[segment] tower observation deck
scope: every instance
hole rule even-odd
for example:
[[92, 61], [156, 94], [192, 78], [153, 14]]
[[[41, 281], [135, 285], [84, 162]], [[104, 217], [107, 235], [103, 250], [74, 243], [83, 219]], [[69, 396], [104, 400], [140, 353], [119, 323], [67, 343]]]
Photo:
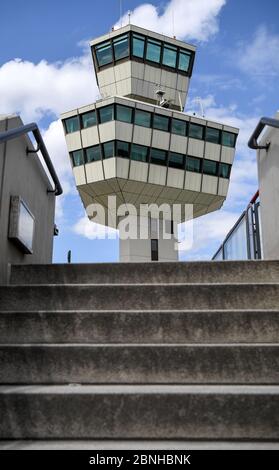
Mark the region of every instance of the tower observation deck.
[[[174, 261], [178, 259], [177, 241], [175, 228], [177, 223], [204, 215], [221, 208], [227, 196], [237, 137], [238, 129], [207, 119], [185, 114], [184, 109], [194, 64], [196, 50], [195, 46], [130, 24], [94, 40], [90, 43], [96, 77], [102, 99], [87, 106], [64, 113], [62, 118], [68, 150], [78, 191], [89, 217], [93, 219], [93, 213], [88, 210], [93, 204], [100, 204], [105, 214], [105, 219], [94, 213], [94, 221], [120, 229], [120, 261]], [[127, 238], [125, 220], [128, 213], [135, 229], [133, 238]], [[142, 215], [140, 207], [153, 204], [161, 206], [159, 212], [147, 211]], [[181, 205], [181, 218], [173, 209]], [[148, 229], [140, 231], [144, 223]], [[168, 232], [167, 240], [164, 233]]]

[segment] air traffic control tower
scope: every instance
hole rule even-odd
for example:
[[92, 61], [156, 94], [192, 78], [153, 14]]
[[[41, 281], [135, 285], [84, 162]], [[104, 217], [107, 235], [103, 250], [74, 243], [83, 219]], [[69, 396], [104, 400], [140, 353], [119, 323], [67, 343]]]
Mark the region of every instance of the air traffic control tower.
[[[184, 109], [194, 64], [196, 48], [179, 40], [149, 31], [133, 25], [128, 25], [92, 41], [91, 48], [97, 81], [102, 99], [93, 104], [62, 114], [66, 140], [77, 188], [85, 208], [94, 203], [100, 203], [106, 212], [106, 225], [115, 227], [126, 214], [124, 210], [119, 214], [118, 207], [126, 204], [128, 212], [131, 203], [138, 211], [141, 204], [147, 204], [192, 205], [191, 217], [195, 218], [221, 208], [226, 198], [235, 151], [238, 129], [202, 118], [185, 114]], [[174, 232], [176, 218], [173, 212], [169, 218], [169, 239], [163, 239], [163, 230], [160, 217], [148, 216], [148, 237], [140, 240], [139, 227], [147, 221], [141, 215], [134, 216], [137, 238], [124, 240], [120, 230], [120, 261], [176, 261], [178, 257], [177, 241]], [[108, 198], [113, 195], [117, 197], [115, 207], [110, 206]], [[189, 213], [184, 210], [182, 220], [189, 219]]]

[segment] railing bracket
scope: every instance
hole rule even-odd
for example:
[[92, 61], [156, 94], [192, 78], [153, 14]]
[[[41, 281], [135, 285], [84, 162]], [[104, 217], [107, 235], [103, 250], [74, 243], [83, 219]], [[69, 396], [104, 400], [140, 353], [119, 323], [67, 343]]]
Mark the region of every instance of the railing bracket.
[[29, 149], [27, 146], [26, 151], [27, 156], [29, 154], [37, 153], [41, 150], [41, 146], [39, 142], [38, 145], [36, 149]]

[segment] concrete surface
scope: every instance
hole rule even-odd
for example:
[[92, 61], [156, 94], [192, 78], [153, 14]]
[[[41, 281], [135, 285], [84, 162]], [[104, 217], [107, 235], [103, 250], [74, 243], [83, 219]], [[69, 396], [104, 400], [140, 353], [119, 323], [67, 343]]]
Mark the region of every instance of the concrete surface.
[[[55, 203], [55, 194], [46, 192], [53, 188], [42, 165], [36, 153], [32, 154], [26, 155], [26, 148], [35, 149], [31, 141], [27, 135], [23, 137], [11, 140], [5, 143], [0, 144], [0, 260], [0, 284], [8, 282], [8, 263], [19, 263], [23, 264], [28, 263], [50, 263], [52, 259]], [[9, 226], [10, 202], [11, 196], [20, 196], [27, 205], [29, 209], [35, 217], [35, 225], [33, 245], [33, 254], [26, 254], [13, 242], [8, 238]], [[18, 116], [8, 116], [5, 118], [0, 118], [0, 133], [24, 125]]]
[[118, 263], [78, 264], [20, 265], [12, 265], [10, 283], [15, 284], [104, 284], [121, 284], [184, 283], [201, 283], [205, 282], [220, 283], [246, 283], [279, 282], [279, 261], [256, 261], [213, 261], [190, 262]]
[[145, 344], [150, 343], [156, 344], [175, 343], [189, 344], [194, 343], [229, 343], [233, 344], [244, 343], [277, 343], [279, 335], [279, 310], [211, 310], [207, 311], [191, 310], [178, 311], [174, 310], [164, 311], [153, 310], [153, 311], [126, 310], [102, 311], [62, 311], [58, 310], [30, 312], [21, 310], [19, 311], [0, 312], [0, 344], [59, 343], [59, 344], [70, 343], [108, 344], [115, 343]]
[[173, 384], [279, 384], [279, 344], [217, 345], [213, 344], [179, 345], [172, 344], [158, 345], [125, 344], [117, 345], [76, 345], [72, 344], [50, 345], [4, 345], [0, 345], [0, 384], [66, 384], [70, 383], [85, 384], [97, 384], [102, 383], [127, 384], [131, 383], [150, 384], [158, 383]]
[[7, 439], [75, 439], [78, 435], [80, 439], [149, 439], [192, 439], [225, 439], [279, 440], [279, 386], [211, 386], [162, 385], [152, 386], [102, 385], [98, 386], [76, 385], [65, 386], [0, 386], [0, 437]]

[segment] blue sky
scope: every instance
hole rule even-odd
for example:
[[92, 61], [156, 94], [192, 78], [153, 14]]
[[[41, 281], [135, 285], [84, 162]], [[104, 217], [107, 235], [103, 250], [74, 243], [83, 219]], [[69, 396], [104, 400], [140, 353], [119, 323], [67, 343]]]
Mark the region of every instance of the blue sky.
[[[257, 178], [255, 153], [247, 149], [247, 141], [259, 118], [264, 115], [273, 116], [278, 109], [279, 35], [279, 4], [273, 0], [185, 0], [153, 1], [123, 0], [124, 25], [128, 9], [132, 12], [132, 23], [172, 35], [172, 12], [174, 12], [175, 32], [177, 36], [198, 46], [196, 61], [192, 78], [186, 112], [199, 111], [194, 101], [197, 96], [202, 98], [207, 117], [226, 122], [240, 128], [240, 135], [228, 198], [222, 210], [201, 218], [194, 222], [195, 243], [191, 250], [181, 253], [181, 259], [210, 259], [226, 234], [257, 189]], [[0, 51], [0, 114], [19, 112], [26, 123], [36, 120], [44, 132], [44, 137], [65, 189], [64, 195], [57, 204], [56, 220], [61, 234], [55, 239], [54, 262], [65, 262], [68, 249], [73, 250], [73, 262], [118, 261], [118, 240], [93, 240], [91, 228], [84, 216], [84, 211], [72, 178], [59, 117], [60, 113], [81, 105], [93, 102], [98, 95], [88, 45], [89, 39], [105, 33], [119, 20], [119, 0], [67, 2], [63, 0], [42, 2], [13, 0], [1, 6]]]

